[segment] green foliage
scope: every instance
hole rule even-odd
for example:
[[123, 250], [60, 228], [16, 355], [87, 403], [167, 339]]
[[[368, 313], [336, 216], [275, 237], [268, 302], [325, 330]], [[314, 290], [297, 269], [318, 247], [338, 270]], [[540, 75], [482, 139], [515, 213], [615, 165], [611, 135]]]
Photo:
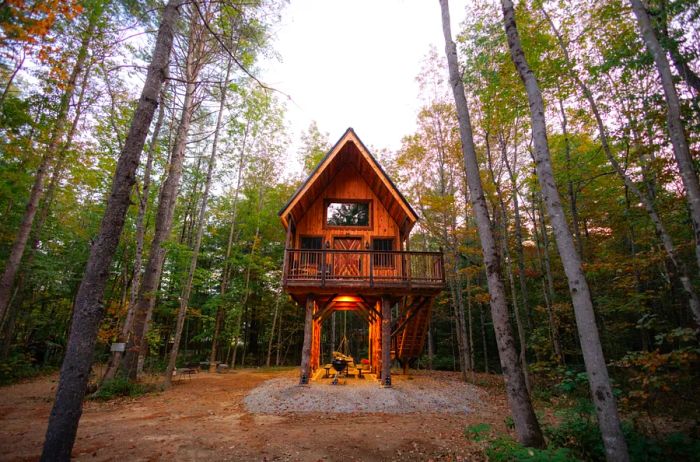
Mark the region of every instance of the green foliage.
[[580, 396], [587, 396], [588, 390], [588, 378], [585, 371], [575, 371], [571, 369], [566, 369], [560, 382], [556, 384], [556, 388], [560, 393], [564, 394]]
[[41, 371], [34, 366], [34, 362], [32, 358], [29, 354], [20, 352], [11, 355], [0, 362], [0, 385], [5, 385], [10, 384], [22, 379], [32, 377], [36, 375]]
[[464, 432], [466, 436], [472, 440], [477, 441], [481, 441], [485, 439], [490, 436], [492, 429], [490, 425], [486, 423], [478, 423], [466, 427]]
[[[698, 400], [696, 391], [697, 383], [700, 378], [700, 350], [696, 342], [697, 331], [687, 328], [678, 328], [655, 335], [656, 348], [651, 351], [637, 351], [629, 352], [614, 364], [621, 369], [625, 390], [621, 402], [630, 410], [642, 410], [647, 411], [672, 406], [676, 413], [697, 417], [697, 406]], [[669, 401], [669, 397], [679, 397], [682, 401], [679, 408]]]
[[508, 437], [500, 437], [491, 441], [485, 452], [491, 462], [518, 462], [522, 461], [537, 462], [567, 462], [580, 460], [571, 454], [569, 450], [565, 448], [554, 448], [538, 449], [525, 447]]
[[150, 389], [144, 385], [129, 380], [125, 377], [119, 376], [111, 380], [106, 380], [92, 396], [93, 399], [105, 401], [121, 397], [135, 397], [143, 395]]
[[[560, 412], [558, 416], [560, 421], [557, 425], [544, 426], [544, 432], [551, 446], [566, 448], [576, 457], [588, 461], [605, 461], [604, 447], [592, 404], [587, 401], [581, 401], [573, 408]], [[631, 461], [636, 462], [656, 462], [700, 460], [700, 439], [677, 433], [673, 433], [656, 437], [650, 437], [638, 431], [629, 423], [624, 423], [623, 432], [628, 445]]]

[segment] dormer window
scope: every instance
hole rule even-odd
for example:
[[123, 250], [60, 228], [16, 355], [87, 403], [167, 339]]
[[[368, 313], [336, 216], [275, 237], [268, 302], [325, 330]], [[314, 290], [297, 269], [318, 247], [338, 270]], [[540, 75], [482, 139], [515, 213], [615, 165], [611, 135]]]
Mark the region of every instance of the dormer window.
[[336, 227], [370, 227], [370, 205], [369, 201], [351, 200], [331, 200], [326, 202], [325, 217], [325, 222], [327, 226]]

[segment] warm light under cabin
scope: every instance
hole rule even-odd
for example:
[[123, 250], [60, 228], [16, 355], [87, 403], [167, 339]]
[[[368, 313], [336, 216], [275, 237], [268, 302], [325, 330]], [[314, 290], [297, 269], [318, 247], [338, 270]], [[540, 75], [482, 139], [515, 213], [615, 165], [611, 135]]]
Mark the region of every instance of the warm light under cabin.
[[[409, 235], [418, 219], [417, 215], [352, 129], [350, 127], [290, 199], [279, 214], [286, 230], [283, 287], [306, 310], [300, 384], [307, 383], [313, 372], [321, 366], [321, 330], [324, 320], [335, 311], [352, 310], [368, 322], [368, 372], [379, 375], [384, 386], [391, 386], [390, 365], [394, 357], [405, 367], [421, 354], [427, 332], [433, 299], [444, 287], [443, 255], [438, 252], [416, 252], [410, 250]], [[357, 372], [361, 377], [362, 371], [359, 365]]]

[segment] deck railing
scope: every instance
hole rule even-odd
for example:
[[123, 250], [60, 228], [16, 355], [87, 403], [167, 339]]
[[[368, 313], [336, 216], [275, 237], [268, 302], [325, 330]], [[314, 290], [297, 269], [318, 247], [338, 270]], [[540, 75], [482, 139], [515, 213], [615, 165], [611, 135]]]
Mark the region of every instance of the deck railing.
[[284, 279], [285, 284], [329, 286], [367, 286], [372, 287], [393, 286], [444, 287], [444, 269], [442, 253], [438, 252], [349, 250], [323, 249], [319, 250], [286, 249], [284, 266], [285, 270]]

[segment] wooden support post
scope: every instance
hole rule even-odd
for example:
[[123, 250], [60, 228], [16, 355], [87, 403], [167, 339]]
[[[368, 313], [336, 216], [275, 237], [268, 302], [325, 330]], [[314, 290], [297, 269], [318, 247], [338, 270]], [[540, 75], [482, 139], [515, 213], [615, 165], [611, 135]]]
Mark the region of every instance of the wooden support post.
[[302, 355], [300, 377], [299, 385], [304, 385], [308, 384], [310, 375], [310, 359], [312, 343], [313, 312], [314, 306], [314, 298], [313, 294], [308, 294], [306, 300], [306, 307], [304, 331], [304, 337]]
[[382, 314], [381, 329], [382, 358], [381, 377], [381, 383], [384, 388], [391, 388], [391, 306], [391, 302], [390, 298], [386, 296], [381, 296], [381, 310]]
[[312, 373], [320, 367], [321, 347], [321, 328], [322, 324], [320, 319], [314, 319], [313, 322], [312, 350], [310, 366]]
[[285, 242], [285, 247], [283, 265], [283, 287], [287, 282], [287, 277], [289, 272], [290, 262], [290, 253], [288, 249], [293, 248], [292, 241], [292, 236], [293, 217], [290, 215], [288, 218], [288, 223]]

